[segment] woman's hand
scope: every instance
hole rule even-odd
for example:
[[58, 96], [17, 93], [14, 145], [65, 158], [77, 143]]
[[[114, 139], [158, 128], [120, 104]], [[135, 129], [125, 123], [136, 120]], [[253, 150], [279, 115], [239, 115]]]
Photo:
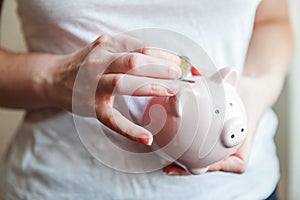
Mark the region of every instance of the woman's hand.
[[[208, 171], [209, 172], [220, 171], [236, 173], [240, 174], [244, 173], [247, 167], [247, 166], [251, 151], [252, 141], [253, 141], [252, 136], [250, 136], [246, 138], [244, 142], [240, 147], [237, 152], [224, 159], [213, 164], [209, 166]], [[183, 168], [175, 164], [171, 164], [171, 165], [165, 167], [163, 170], [167, 175], [176, 176], [181, 176], [192, 175]]]
[[[252, 143], [253, 141], [252, 136], [250, 136], [246, 138], [244, 142], [240, 147], [237, 152], [224, 159], [213, 164], [209, 166], [208, 171], [209, 172], [220, 171], [236, 173], [240, 174], [244, 173], [247, 167], [248, 161], [250, 156]], [[182, 176], [191, 175], [191, 174], [181, 167], [175, 164], [172, 164], [162, 169], [167, 175], [176, 176]]]
[[265, 105], [269, 105], [269, 98], [273, 96], [264, 92], [269, 88], [267, 88], [270, 83], [274, 83], [279, 82], [280, 85], [282, 79], [270, 76], [263, 77], [257, 78], [244, 76], [239, 79], [237, 87], [238, 92], [244, 104], [247, 115], [247, 136], [243, 143], [235, 153], [224, 159], [211, 165], [208, 171], [220, 171], [236, 173], [240, 174], [244, 173], [247, 167], [251, 151], [252, 146], [256, 133], [257, 126], [263, 114], [270, 108]]
[[253, 133], [249, 133], [247, 134], [252, 134], [246, 138], [244, 142], [240, 147], [237, 152], [230, 156], [209, 166], [208, 172], [219, 171], [230, 172], [240, 174], [244, 173], [247, 167], [249, 159], [251, 153], [251, 149], [253, 140]]
[[133, 140], [148, 145], [152, 144], [152, 135], [148, 130], [136, 125], [121, 115], [118, 111], [113, 108], [113, 100], [115, 95], [152, 96], [173, 96], [176, 92], [176, 84], [170, 80], [178, 79], [181, 75], [180, 62], [180, 58], [174, 54], [162, 49], [154, 48], [147, 48], [143, 42], [128, 36], [120, 35], [117, 36], [103, 35], [95, 41], [81, 50], [72, 54], [64, 55], [58, 55], [46, 53], [16, 53], [0, 49], [0, 106], [11, 108], [36, 109], [42, 107], [60, 107], [84, 116], [96, 117], [105, 125], [119, 133]]
[[[172, 79], [177, 79], [181, 76], [180, 63], [179, 57], [162, 49], [146, 48], [144, 44], [133, 38], [125, 36], [118, 36], [114, 37], [107, 35], [103, 35], [94, 42], [80, 51], [70, 55], [62, 56], [60, 63], [49, 71], [50, 79], [48, 78], [45, 96], [50, 99], [55, 106], [61, 107], [74, 112], [72, 108], [72, 101], [76, 102], [76, 112], [81, 115], [90, 116], [94, 114], [101, 122], [113, 130], [133, 140], [148, 145], [152, 144], [152, 134], [147, 130], [131, 122], [119, 113], [113, 106], [114, 95], [153, 96], [173, 96], [176, 92], [176, 88]], [[76, 88], [74, 85], [77, 80]]]

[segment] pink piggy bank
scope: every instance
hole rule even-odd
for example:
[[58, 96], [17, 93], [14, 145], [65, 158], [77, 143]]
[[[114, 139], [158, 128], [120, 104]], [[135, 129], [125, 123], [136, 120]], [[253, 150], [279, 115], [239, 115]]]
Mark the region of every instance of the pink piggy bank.
[[247, 129], [246, 114], [243, 104], [236, 90], [237, 72], [230, 68], [223, 68], [211, 76], [195, 76], [189, 77], [189, 82], [182, 82], [181, 86], [176, 96], [170, 97], [154, 97], [148, 104], [144, 113], [143, 124], [145, 128], [149, 130], [154, 134], [152, 148], [161, 158], [169, 162], [174, 162], [183, 167], [192, 174], [200, 174], [207, 171], [208, 166], [236, 152], [238, 148], [243, 142], [246, 136]]

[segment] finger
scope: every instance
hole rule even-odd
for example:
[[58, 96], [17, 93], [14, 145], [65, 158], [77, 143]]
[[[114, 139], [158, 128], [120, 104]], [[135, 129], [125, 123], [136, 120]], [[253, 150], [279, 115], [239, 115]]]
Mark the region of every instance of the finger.
[[170, 164], [172, 165], [169, 165], [163, 168], [163, 170], [167, 175], [174, 176], [184, 176], [191, 175], [191, 174], [181, 167], [175, 164]]
[[89, 53], [98, 45], [99, 45], [103, 43], [107, 40], [108, 40], [110, 36], [108, 35], [105, 35], [98, 37], [96, 40], [91, 43], [87, 45], [82, 49], [74, 53], [74, 55], [78, 60], [82, 60], [86, 58]]
[[108, 34], [104, 34], [100, 36], [93, 42], [92, 42], [90, 46], [93, 48], [99, 45], [106, 46], [104, 45], [109, 44], [113, 37], [113, 35]]
[[[151, 133], [147, 130], [133, 123], [123, 116], [120, 112], [115, 109], [111, 107], [111, 105], [100, 103], [99, 106], [100, 109], [97, 110], [97, 118], [105, 125], [111, 129], [124, 136], [127, 138], [140, 143], [146, 145], [150, 146], [151, 145], [153, 141], [153, 137]], [[102, 98], [106, 98], [108, 97], [104, 97]]]
[[231, 156], [223, 160], [213, 164], [210, 166], [208, 171], [212, 172], [213, 171], [219, 171], [230, 172], [240, 174], [244, 173], [246, 168], [246, 162], [240, 158], [236, 156]]
[[126, 54], [123, 54], [113, 61], [106, 70], [105, 73], [125, 73], [138, 76], [157, 78], [168, 79], [178, 79], [181, 75], [181, 70], [179, 66], [170, 61], [165, 60], [137, 53], [130, 53]]
[[138, 49], [140, 49], [146, 46], [146, 45], [145, 41], [139, 39], [131, 36], [127, 34], [121, 33], [123, 34], [113, 35], [115, 36], [108, 35], [111, 37], [107, 40], [105, 40], [105, 42], [103, 46], [104, 47], [109, 51], [113, 53], [129, 52]]
[[97, 91], [100, 94], [117, 94], [121, 95], [142, 96], [174, 96], [180, 88], [179, 81], [162, 80], [144, 77], [141, 77], [123, 74], [104, 74], [100, 79]]
[[220, 160], [222, 161], [219, 161], [215, 163], [213, 163], [213, 164], [209, 166], [208, 171], [209, 172], [220, 171], [222, 168], [224, 160]]
[[115, 53], [128, 52], [135, 52], [154, 57], [162, 59], [167, 61], [172, 62], [177, 65], [180, 65], [180, 58], [174, 53], [165, 49], [153, 47], [151, 47], [144, 41], [126, 34], [122, 34], [111, 36], [113, 35], [110, 35], [106, 34], [101, 36], [93, 43], [96, 45], [101, 44], [105, 44], [102, 46], [105, 46], [107, 50], [111, 50], [110, 51]]
[[248, 161], [249, 159], [251, 146], [253, 141], [253, 137], [247, 137], [239, 148], [236, 153], [226, 158], [211, 165], [208, 170], [209, 172], [216, 171], [222, 171], [235, 173], [240, 174], [244, 173], [247, 167]]
[[138, 52], [142, 54], [157, 58], [162, 59], [166, 61], [171, 62], [179, 66], [181, 62], [179, 56], [172, 52], [165, 49], [150, 47], [145, 47], [141, 49], [137, 49], [136, 52]]

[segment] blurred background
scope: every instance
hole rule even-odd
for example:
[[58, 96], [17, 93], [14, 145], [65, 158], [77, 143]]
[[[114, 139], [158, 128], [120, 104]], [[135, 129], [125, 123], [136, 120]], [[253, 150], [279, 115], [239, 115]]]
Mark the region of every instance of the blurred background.
[[[297, 76], [300, 76], [300, 16], [300, 0], [290, 0], [291, 15], [296, 37], [296, 48], [294, 60], [291, 64], [291, 71], [285, 85], [282, 93], [278, 101], [274, 107], [275, 111], [278, 115], [279, 119], [279, 123], [278, 132], [275, 139], [277, 144], [278, 154], [281, 165], [281, 179], [279, 185], [279, 196], [281, 200], [293, 200], [300, 199], [300, 190], [298, 189], [300, 184], [300, 145], [297, 143], [300, 142], [300, 118], [298, 115], [300, 112], [300, 78]], [[20, 29], [20, 25], [15, 12], [16, 6], [14, 0], [6, 0], [4, 2], [1, 20], [1, 27], [0, 40], [1, 46], [17, 51], [26, 51], [25, 46]], [[2, 157], [8, 144], [12, 138], [22, 119], [24, 112], [19, 110], [9, 110], [0, 108], [0, 157]]]

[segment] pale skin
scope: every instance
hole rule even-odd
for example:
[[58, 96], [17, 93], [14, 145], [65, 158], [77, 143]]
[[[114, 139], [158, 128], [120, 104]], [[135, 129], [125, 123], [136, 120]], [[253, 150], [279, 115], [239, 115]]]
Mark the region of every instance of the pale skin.
[[[66, 55], [59, 55], [40, 53], [16, 53], [0, 49], [0, 107], [31, 109], [49, 106], [63, 108], [72, 112], [72, 90], [79, 67], [86, 69], [87, 76], [93, 81], [100, 80], [100, 85], [95, 97], [83, 99], [82, 108], [79, 114], [87, 116], [90, 110], [95, 111], [98, 120], [128, 138], [147, 145], [151, 144], [152, 136], [150, 132], [128, 121], [112, 107], [113, 93], [113, 88], [117, 87], [116, 93], [120, 94], [160, 96], [171, 96], [176, 93], [176, 89], [170, 80], [177, 79], [181, 74], [179, 66], [180, 62], [179, 58], [173, 54], [163, 51], [144, 48], [136, 41], [126, 38], [119, 38], [115, 40], [108, 35], [104, 35], [86, 47], [74, 53]], [[238, 83], [238, 90], [245, 105], [248, 117], [248, 136], [241, 148], [233, 155], [221, 161], [210, 166], [209, 171], [222, 171], [238, 173], [243, 173], [246, 168], [257, 126], [264, 112], [273, 105], [279, 95], [288, 70], [288, 66], [292, 52], [292, 34], [288, 16], [286, 0], [264, 0], [258, 9], [253, 35], [249, 49], [244, 72]], [[116, 82], [122, 74], [126, 74], [126, 82], [143, 84], [144, 86], [132, 94], [128, 85], [120, 84]], [[168, 175], [187, 175], [188, 173], [174, 164], [163, 169]], [[146, 64], [151, 64], [159, 67], [159, 73], [137, 67]], [[127, 52], [135, 46], [140, 47], [135, 51]]]

